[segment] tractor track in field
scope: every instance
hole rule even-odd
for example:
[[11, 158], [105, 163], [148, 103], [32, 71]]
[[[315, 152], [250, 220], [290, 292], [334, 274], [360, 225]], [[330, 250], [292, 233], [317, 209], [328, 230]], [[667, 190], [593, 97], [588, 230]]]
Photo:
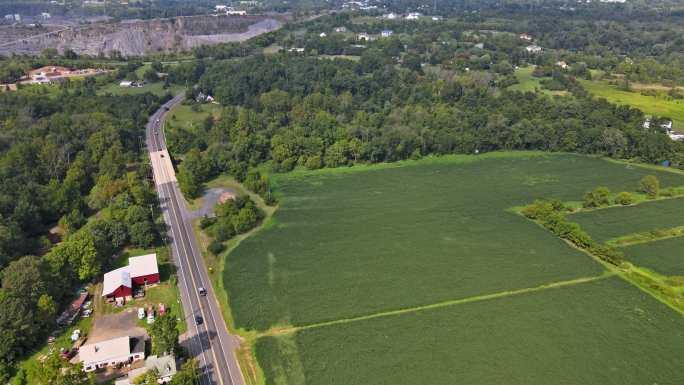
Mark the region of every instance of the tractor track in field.
[[513, 296], [569, 286], [598, 281], [618, 275], [616, 271], [606, 270], [603, 274], [596, 276], [576, 278], [576, 279], [554, 282], [532, 287], [480, 295], [469, 297], [439, 302], [431, 304], [401, 309], [380, 312], [354, 317], [322, 322], [299, 326], [289, 326], [272, 328], [264, 332], [258, 334], [255, 338], [292, 334], [304, 330], [337, 325], [380, 318], [435, 309], [452, 306]]

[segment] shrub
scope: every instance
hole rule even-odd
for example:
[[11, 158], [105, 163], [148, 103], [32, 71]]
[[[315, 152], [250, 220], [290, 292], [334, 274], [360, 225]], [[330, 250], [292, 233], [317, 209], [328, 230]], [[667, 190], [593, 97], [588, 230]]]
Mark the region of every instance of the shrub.
[[200, 227], [201, 229], [205, 229], [211, 226], [216, 223], [216, 218], [214, 217], [209, 217], [205, 215], [200, 220]]
[[610, 190], [606, 187], [602, 186], [598, 187], [592, 191], [585, 194], [583, 203], [583, 207], [588, 208], [605, 206], [610, 204]]
[[634, 203], [634, 198], [632, 194], [628, 192], [620, 192], [615, 198], [615, 204], [617, 204], [625, 206]]
[[225, 247], [222, 242], [217, 241], [213, 241], [209, 244], [208, 249], [212, 254], [217, 255], [224, 251]]
[[657, 177], [653, 175], [649, 175], [642, 178], [639, 183], [639, 190], [647, 195], [650, 199], [654, 199], [658, 196], [660, 189], [660, 185], [659, 181]]
[[222, 242], [226, 241], [231, 238], [235, 235], [235, 230], [233, 225], [230, 220], [220, 220], [214, 227], [214, 235], [217, 241]]

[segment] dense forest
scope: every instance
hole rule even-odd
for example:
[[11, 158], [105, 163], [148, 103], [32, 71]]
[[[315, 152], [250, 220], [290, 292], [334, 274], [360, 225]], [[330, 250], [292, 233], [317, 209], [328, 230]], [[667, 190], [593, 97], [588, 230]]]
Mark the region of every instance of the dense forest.
[[[217, 173], [228, 172], [240, 178], [250, 168], [267, 162], [275, 171], [287, 171], [299, 165], [310, 169], [415, 158], [431, 154], [474, 153], [501, 150], [522, 150], [567, 151], [641, 160], [650, 163], [669, 161], [676, 166], [684, 164], [682, 144], [669, 139], [663, 131], [643, 128], [645, 117], [639, 110], [594, 99], [582, 89], [577, 78], [591, 78], [591, 70], [606, 70], [635, 80], [682, 83], [684, 67], [670, 64], [683, 58], [679, 40], [667, 38], [682, 28], [674, 22], [649, 23], [653, 36], [641, 29], [640, 38], [626, 39], [632, 24], [589, 19], [585, 21], [558, 19], [553, 14], [540, 16], [537, 21], [491, 20], [476, 16], [437, 22], [392, 21], [374, 18], [364, 23], [353, 22], [351, 14], [335, 14], [304, 23], [306, 33], [298, 24], [245, 43], [196, 48], [195, 55], [203, 60], [186, 63], [170, 69], [171, 82], [198, 84], [189, 97], [201, 92], [215, 96], [225, 107], [220, 119], [209, 119], [195, 132], [174, 128], [168, 137], [172, 151], [183, 154], [194, 148], [193, 163], [203, 165], [186, 169], [189, 182], [183, 191], [198, 191], [198, 184]], [[538, 92], [512, 92], [507, 87], [516, 83], [515, 68], [535, 64], [534, 75], [546, 78], [541, 84], [546, 89], [565, 92], [564, 96], [552, 96]], [[552, 48], [539, 55], [526, 52], [527, 42], [518, 37], [525, 31], [538, 37], [539, 43]], [[376, 34], [392, 28], [394, 36], [357, 43], [356, 33]], [[658, 57], [647, 49], [657, 41], [668, 42]], [[284, 49], [280, 54], [260, 54], [263, 47], [276, 44]], [[570, 69], [560, 70], [556, 64], [560, 59], [569, 63]], [[345, 26], [347, 33], [330, 33], [334, 26]], [[304, 53], [288, 53], [290, 47], [304, 47]], [[607, 33], [603, 23], [611, 24], [616, 33]], [[558, 36], [565, 27], [564, 41]], [[626, 64], [626, 54], [633, 58]]]
[[53, 330], [56, 316], [73, 297], [76, 287], [99, 278], [112, 262], [112, 257], [125, 246], [151, 247], [159, 241], [159, 228], [152, 210], [157, 204], [155, 191], [149, 180], [150, 171], [147, 162], [140, 162], [146, 116], [164, 101], [150, 94], [129, 97], [96, 96], [91, 86], [62, 88], [56, 95], [13, 93], [0, 93], [0, 252], [0, 309], [0, 382], [4, 383], [12, 376], [14, 363], [37, 346]]

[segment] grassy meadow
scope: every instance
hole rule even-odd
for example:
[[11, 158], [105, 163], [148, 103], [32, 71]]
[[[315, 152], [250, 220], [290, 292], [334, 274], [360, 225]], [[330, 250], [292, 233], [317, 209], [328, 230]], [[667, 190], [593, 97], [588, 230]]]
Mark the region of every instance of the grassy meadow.
[[596, 240], [602, 242], [616, 237], [658, 229], [665, 229], [684, 225], [684, 198], [674, 198], [642, 203], [638, 205], [625, 207], [615, 207], [583, 212], [567, 216], [569, 220], [576, 222]]
[[674, 385], [684, 383], [684, 373], [681, 368], [684, 351], [684, 318], [619, 278], [613, 277], [564, 287], [411, 313], [300, 331], [293, 335], [261, 338], [256, 344], [256, 353], [268, 379], [267, 384], [402, 384], [537, 385], [560, 384], [585, 385]]
[[684, 237], [677, 237], [639, 244], [623, 248], [627, 260], [635, 264], [652, 270], [660, 274], [669, 276], [676, 275], [684, 276]]
[[684, 100], [679, 100], [669, 99], [664, 96], [650, 96], [642, 95], [637, 89], [634, 92], [621, 90], [605, 81], [591, 81], [578, 79], [586, 90], [595, 96], [607, 99], [609, 102], [620, 105], [628, 105], [632, 107], [637, 108], [649, 115], [665, 116], [673, 119], [673, 128], [684, 132]]
[[541, 80], [546, 79], [532, 76], [534, 69], [533, 65], [526, 67], [522, 67], [515, 70], [515, 75], [519, 83], [508, 87], [507, 89], [512, 91], [531, 92], [539, 91], [548, 95], [564, 95], [568, 93], [565, 91], [555, 91], [543, 89], [540, 83]]

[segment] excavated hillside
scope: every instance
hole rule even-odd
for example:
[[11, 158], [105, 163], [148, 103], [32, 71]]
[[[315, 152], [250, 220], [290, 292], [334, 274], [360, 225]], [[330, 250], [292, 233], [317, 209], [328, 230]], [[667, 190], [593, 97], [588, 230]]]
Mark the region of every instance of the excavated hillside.
[[187, 50], [194, 46], [244, 40], [279, 28], [283, 22], [273, 17], [253, 15], [240, 16], [232, 15], [230, 16], [197, 16], [166, 19], [126, 21], [118, 23], [99, 23], [50, 31], [45, 30], [29, 36], [25, 34], [17, 35], [15, 41], [5, 35], [3, 41], [0, 41], [0, 54], [39, 54], [44, 48], [56, 48], [61, 51], [69, 48], [80, 54], [97, 55], [101, 54], [108, 55], [115, 50], [126, 56], [136, 56], [153, 53]]

